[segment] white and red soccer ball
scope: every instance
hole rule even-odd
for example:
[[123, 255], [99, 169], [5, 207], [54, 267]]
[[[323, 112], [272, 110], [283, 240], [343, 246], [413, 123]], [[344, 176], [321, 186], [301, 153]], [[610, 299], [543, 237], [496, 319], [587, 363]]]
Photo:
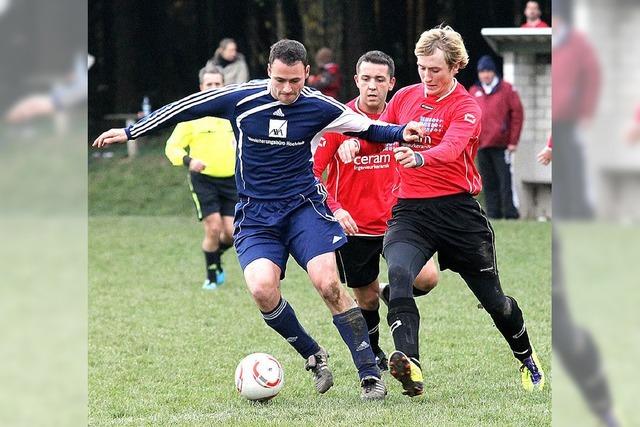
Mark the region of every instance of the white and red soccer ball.
[[249, 400], [256, 401], [266, 401], [276, 396], [282, 388], [284, 384], [284, 371], [280, 363], [271, 355], [264, 353], [253, 353], [241, 360], [236, 369], [235, 374], [235, 381], [236, 387], [241, 396]]

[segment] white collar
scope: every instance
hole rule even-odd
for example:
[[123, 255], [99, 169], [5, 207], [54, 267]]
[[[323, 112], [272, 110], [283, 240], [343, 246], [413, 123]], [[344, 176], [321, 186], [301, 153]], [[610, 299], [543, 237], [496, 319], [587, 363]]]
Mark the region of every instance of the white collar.
[[[457, 79], [453, 78], [454, 83], [449, 91], [437, 99], [435, 102], [438, 102], [442, 100], [454, 92], [458, 84]], [[423, 89], [424, 97], [427, 98], [426, 86], [423, 83]]]
[[485, 94], [489, 95], [492, 92], [499, 82], [499, 79], [497, 74], [489, 84], [485, 84], [481, 82], [480, 81], [483, 91], [484, 89]]
[[[365, 112], [361, 110], [359, 106], [360, 97], [359, 95], [354, 104], [355, 104], [355, 108], [358, 113], [368, 118], [368, 113]], [[380, 114], [381, 115], [383, 114], [387, 107], [387, 102], [385, 101], [383, 110], [382, 111]], [[378, 113], [373, 113], [376, 114]]]

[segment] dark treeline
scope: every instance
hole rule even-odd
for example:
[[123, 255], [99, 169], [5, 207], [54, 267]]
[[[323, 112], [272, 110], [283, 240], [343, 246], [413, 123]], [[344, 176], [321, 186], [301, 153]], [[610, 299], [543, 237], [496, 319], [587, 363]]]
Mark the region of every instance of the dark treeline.
[[[313, 68], [313, 54], [323, 45], [333, 49], [345, 77], [342, 100], [346, 101], [357, 94], [352, 78], [356, 59], [367, 50], [380, 49], [391, 55], [396, 61], [398, 88], [418, 81], [413, 50], [415, 42], [422, 31], [444, 23], [452, 26], [463, 35], [470, 54], [470, 66], [459, 75], [459, 80], [467, 86], [475, 79], [475, 64], [480, 55], [493, 52], [480, 35], [481, 28], [519, 26], [524, 19], [522, 13], [526, 0], [247, 0], [222, 1], [168, 0], [91, 0], [89, 4], [89, 50], [98, 60], [90, 72], [90, 121], [94, 122], [109, 113], [137, 111], [143, 96], [148, 94], [154, 107], [159, 106], [197, 90], [197, 72], [212, 55], [220, 39], [230, 36], [236, 40], [249, 65], [252, 78], [265, 78], [269, 45], [284, 37], [300, 40], [308, 48]], [[549, 0], [540, 2], [543, 10], [543, 19], [549, 20]]]

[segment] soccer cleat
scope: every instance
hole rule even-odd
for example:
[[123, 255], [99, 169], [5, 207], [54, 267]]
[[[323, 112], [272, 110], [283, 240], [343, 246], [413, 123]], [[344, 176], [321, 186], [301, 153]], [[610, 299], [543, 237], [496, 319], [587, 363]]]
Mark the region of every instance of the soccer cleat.
[[320, 346], [320, 350], [316, 353], [310, 356], [305, 364], [305, 369], [312, 371], [316, 390], [321, 394], [326, 392], [333, 384], [333, 375], [327, 364], [327, 361], [329, 356], [325, 349]]
[[375, 400], [383, 400], [387, 393], [386, 387], [382, 379], [374, 376], [367, 376], [361, 380], [361, 388], [362, 386], [361, 396], [362, 400], [368, 401]]
[[381, 350], [375, 354], [376, 363], [380, 371], [387, 371], [388, 369], [388, 361], [385, 353]]
[[624, 424], [621, 421], [611, 408], [603, 412], [596, 413], [603, 427], [620, 427]]
[[224, 284], [225, 280], [225, 274], [223, 270], [219, 269], [216, 272], [216, 282], [217, 286], [220, 286]]
[[216, 290], [218, 286], [216, 282], [213, 282], [208, 279], [206, 279], [203, 284], [202, 287], [203, 290], [207, 290], [209, 291]]
[[532, 353], [533, 354], [524, 360], [520, 368], [522, 385], [526, 391], [542, 390], [545, 382], [545, 375], [535, 351], [534, 349]]
[[401, 351], [395, 351], [390, 355], [389, 362], [389, 368], [392, 376], [402, 383], [403, 389], [404, 389], [403, 394], [412, 397], [423, 394], [424, 390], [423, 377], [420, 367], [412, 361]]
[[383, 283], [385, 282], [381, 283], [380, 283], [379, 287], [380, 291], [380, 298], [387, 307], [388, 307], [389, 303], [390, 292], [389, 283]]

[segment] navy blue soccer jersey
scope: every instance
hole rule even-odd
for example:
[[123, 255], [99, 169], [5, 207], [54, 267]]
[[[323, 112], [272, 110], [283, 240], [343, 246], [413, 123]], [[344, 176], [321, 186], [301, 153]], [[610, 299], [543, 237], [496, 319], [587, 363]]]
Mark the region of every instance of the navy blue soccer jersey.
[[298, 97], [292, 104], [284, 104], [271, 96], [269, 80], [262, 80], [196, 93], [163, 107], [126, 129], [127, 137], [133, 139], [180, 122], [211, 116], [227, 119], [231, 122], [238, 143], [235, 179], [240, 196], [261, 199], [285, 199], [299, 194], [306, 195], [315, 190], [317, 182], [312, 169], [313, 153], [322, 134], [328, 131], [344, 133], [372, 141], [391, 142], [402, 139], [403, 126], [388, 125], [375, 122], [355, 112], [332, 98], [326, 96], [314, 89], [304, 87]]

